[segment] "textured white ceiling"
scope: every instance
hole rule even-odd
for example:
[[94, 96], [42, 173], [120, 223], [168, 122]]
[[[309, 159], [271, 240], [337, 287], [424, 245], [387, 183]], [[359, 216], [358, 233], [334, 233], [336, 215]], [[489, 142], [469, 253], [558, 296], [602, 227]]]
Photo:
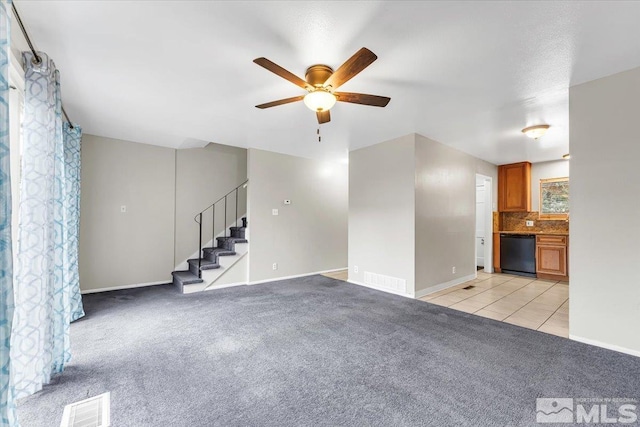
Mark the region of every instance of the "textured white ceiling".
[[[347, 151], [416, 132], [497, 164], [524, 160], [541, 161], [557, 159], [568, 150], [568, 87], [640, 65], [640, 2], [417, 2], [323, 2], [99, 1], [15, 1], [38, 48], [50, 54], [61, 71], [63, 100], [68, 113], [87, 133], [165, 146], [184, 147], [210, 141], [324, 159], [347, 158]], [[393, 98], [386, 109], [340, 103], [331, 110], [332, 122], [321, 127], [322, 143], [317, 142], [315, 115], [300, 102], [264, 110], [255, 109], [256, 104], [301, 94], [303, 90], [252, 63], [253, 58], [264, 56], [302, 77], [308, 65], [323, 63], [336, 68], [364, 45], [380, 58], [340, 90], [376, 94]], [[546, 136], [535, 142], [519, 132], [524, 126], [546, 122], [552, 126]]]

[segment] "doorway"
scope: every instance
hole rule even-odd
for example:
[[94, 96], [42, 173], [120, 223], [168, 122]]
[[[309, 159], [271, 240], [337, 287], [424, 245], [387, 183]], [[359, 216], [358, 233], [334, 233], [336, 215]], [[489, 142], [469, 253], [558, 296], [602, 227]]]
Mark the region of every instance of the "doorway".
[[492, 178], [481, 174], [476, 174], [476, 216], [475, 239], [475, 259], [477, 270], [483, 269], [488, 273], [493, 273], [493, 236], [492, 232], [493, 224], [493, 211], [492, 206], [493, 202], [492, 193]]

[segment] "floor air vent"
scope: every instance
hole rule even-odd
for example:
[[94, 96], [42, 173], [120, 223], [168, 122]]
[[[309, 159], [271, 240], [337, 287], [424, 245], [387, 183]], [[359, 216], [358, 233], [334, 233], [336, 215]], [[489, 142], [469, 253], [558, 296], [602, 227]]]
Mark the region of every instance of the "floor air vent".
[[475, 288], [475, 286], [474, 285], [470, 285], [463, 288], [465, 290], [469, 290]]
[[110, 427], [110, 393], [108, 392], [103, 394], [81, 401], [70, 404], [65, 407], [62, 420], [60, 427]]

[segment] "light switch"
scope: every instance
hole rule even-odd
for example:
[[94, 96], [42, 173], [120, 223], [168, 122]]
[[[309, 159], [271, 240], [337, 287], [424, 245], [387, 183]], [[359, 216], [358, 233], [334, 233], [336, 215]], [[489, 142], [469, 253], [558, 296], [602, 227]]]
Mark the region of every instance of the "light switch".
[[276, 216], [280, 214], [279, 213], [278, 209], [272, 209], [272, 215]]
[[530, 220], [527, 220], [526, 222], [526, 226], [529, 227], [533, 227], [534, 225], [534, 221]]

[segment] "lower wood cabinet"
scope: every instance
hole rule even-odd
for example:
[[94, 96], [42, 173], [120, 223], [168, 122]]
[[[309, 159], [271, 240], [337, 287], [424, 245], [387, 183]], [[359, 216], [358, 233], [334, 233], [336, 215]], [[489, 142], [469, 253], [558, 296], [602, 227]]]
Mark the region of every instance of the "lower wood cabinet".
[[494, 270], [497, 274], [501, 272], [500, 253], [500, 234], [498, 233], [493, 233], [493, 258]]
[[553, 235], [538, 235], [536, 238], [536, 271], [538, 278], [546, 278], [560, 280], [568, 280], [568, 261], [567, 257], [568, 251], [568, 247], [567, 236]]

